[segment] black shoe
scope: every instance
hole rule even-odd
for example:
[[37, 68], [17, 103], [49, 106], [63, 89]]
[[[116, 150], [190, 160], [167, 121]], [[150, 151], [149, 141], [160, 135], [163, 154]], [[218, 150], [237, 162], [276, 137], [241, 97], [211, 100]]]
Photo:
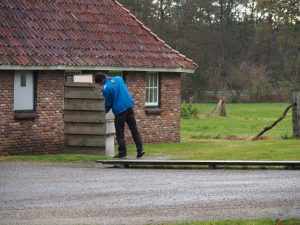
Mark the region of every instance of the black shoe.
[[135, 157], [140, 158], [145, 154], [145, 153], [143, 150], [142, 152], [138, 152], [137, 156]]
[[122, 159], [126, 159], [127, 155], [125, 154], [120, 154], [120, 153], [116, 155], [112, 158]]

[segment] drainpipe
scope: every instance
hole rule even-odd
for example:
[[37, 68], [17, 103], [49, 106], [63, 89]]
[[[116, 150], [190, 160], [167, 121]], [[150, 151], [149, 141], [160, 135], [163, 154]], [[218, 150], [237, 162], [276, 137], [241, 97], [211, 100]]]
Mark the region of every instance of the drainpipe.
[[114, 142], [115, 132], [114, 119], [114, 115], [111, 110], [106, 114], [105, 120], [106, 118], [106, 147], [105, 151], [107, 156], [113, 157], [114, 155]]

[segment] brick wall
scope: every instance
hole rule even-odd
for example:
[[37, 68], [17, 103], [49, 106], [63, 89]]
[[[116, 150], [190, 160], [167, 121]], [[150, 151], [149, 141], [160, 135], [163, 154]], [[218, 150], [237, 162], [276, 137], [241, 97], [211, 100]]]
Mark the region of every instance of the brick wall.
[[[13, 89], [14, 71], [0, 71], [0, 154], [16, 154], [29, 153], [52, 152], [59, 152], [63, 150], [64, 146], [64, 134], [63, 129], [64, 125], [63, 118], [64, 82], [63, 71], [43, 71], [39, 72], [37, 82], [36, 111], [38, 118], [29, 120], [15, 120], [13, 110]], [[146, 72], [131, 72], [126, 75], [126, 83], [135, 101], [135, 110], [138, 127], [144, 143], [176, 142], [180, 141], [180, 101], [181, 81], [180, 74], [176, 73], [160, 73], [161, 83], [160, 92], [161, 112], [158, 114], [146, 114], [145, 108]], [[129, 129], [126, 127], [126, 135], [127, 143], [133, 143]]]
[[[135, 101], [135, 111], [138, 128], [141, 134], [144, 143], [176, 142], [180, 141], [180, 107], [181, 85], [181, 77], [179, 73], [160, 73], [161, 83], [160, 97], [161, 105], [161, 114], [146, 114], [145, 109], [146, 73], [140, 72], [130, 72], [126, 77], [126, 83]], [[127, 143], [133, 143], [129, 129], [126, 127], [126, 139]]]
[[14, 118], [13, 105], [14, 71], [0, 71], [0, 124], [0, 154], [15, 154], [30, 153], [53, 152], [58, 152], [64, 149], [63, 116], [64, 86], [64, 71], [41, 71], [38, 73], [37, 84], [36, 107], [36, 113], [38, 118], [27, 120], [17, 120]]

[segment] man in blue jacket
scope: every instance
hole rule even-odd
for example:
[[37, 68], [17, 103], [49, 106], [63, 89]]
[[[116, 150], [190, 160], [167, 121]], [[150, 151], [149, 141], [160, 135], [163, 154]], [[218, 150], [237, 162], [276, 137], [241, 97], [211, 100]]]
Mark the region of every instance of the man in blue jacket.
[[124, 131], [126, 122], [130, 130], [137, 149], [137, 158], [141, 157], [145, 154], [142, 142], [141, 137], [138, 131], [135, 117], [133, 108], [134, 104], [133, 100], [123, 80], [120, 76], [112, 77], [108, 77], [105, 73], [98, 72], [95, 76], [95, 83], [102, 86], [102, 94], [105, 98], [105, 108], [107, 114], [112, 108], [112, 111], [115, 116], [114, 120], [116, 132], [116, 138], [119, 146], [118, 149], [118, 154], [113, 157], [118, 158], [126, 158], [127, 154], [125, 138]]

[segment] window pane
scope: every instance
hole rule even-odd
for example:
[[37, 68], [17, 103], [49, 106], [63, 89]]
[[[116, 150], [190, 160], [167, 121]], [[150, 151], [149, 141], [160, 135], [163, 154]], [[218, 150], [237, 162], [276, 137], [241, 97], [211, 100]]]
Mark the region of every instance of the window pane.
[[146, 91], [146, 102], [149, 102], [149, 88], [147, 88]]
[[154, 93], [154, 102], [158, 102], [157, 99], [157, 93], [158, 95], [157, 90], [156, 88], [153, 89]]
[[149, 102], [154, 102], [152, 101], [153, 97], [153, 92], [152, 88], [148, 89], [150, 90], [150, 93]]
[[149, 87], [152, 87], [152, 74], [149, 74]]
[[159, 76], [154, 76], [154, 87], [155, 87], [159, 86], [157, 84], [157, 77]]
[[146, 78], [146, 87], [149, 87], [149, 75], [147, 73]]
[[151, 82], [151, 87], [154, 87], [154, 74], [151, 74], [152, 79]]

